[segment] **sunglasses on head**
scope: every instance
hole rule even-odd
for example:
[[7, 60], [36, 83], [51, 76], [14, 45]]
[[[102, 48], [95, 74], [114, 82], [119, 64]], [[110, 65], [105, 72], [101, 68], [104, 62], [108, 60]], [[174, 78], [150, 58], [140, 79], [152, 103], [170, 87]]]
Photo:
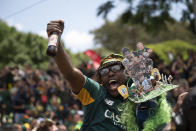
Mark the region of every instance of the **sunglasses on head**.
[[103, 76], [109, 73], [109, 71], [111, 71], [115, 73], [121, 70], [122, 69], [122, 65], [111, 65], [113, 66], [109, 66], [99, 70], [100, 75]]

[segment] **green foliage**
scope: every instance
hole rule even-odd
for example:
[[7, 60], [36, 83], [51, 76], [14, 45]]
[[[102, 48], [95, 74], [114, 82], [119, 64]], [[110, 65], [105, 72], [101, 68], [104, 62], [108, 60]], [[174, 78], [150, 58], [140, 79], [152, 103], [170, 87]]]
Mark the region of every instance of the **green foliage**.
[[195, 23], [196, 17], [196, 13], [195, 15], [196, 7], [195, 0], [177, 0], [177, 2], [180, 2], [186, 6], [188, 8], [183, 9], [182, 14], [181, 21], [188, 22], [189, 24], [189, 29], [196, 34], [196, 21]]
[[106, 21], [106, 23], [101, 27], [100, 28], [93, 31], [91, 32], [96, 36], [94, 37], [96, 44], [100, 44], [105, 48], [114, 52], [119, 53], [123, 47], [127, 47], [131, 49], [136, 49], [136, 46], [135, 48], [137, 42], [150, 43], [154, 44], [165, 41], [169, 40], [173, 40], [177, 39], [181, 40], [186, 41], [192, 44], [196, 43], [196, 39], [194, 34], [186, 28], [188, 27], [182, 23], [176, 22], [171, 23], [169, 22], [165, 22], [166, 27], [165, 28], [165, 29], [160, 30], [155, 34], [147, 32], [141, 25], [133, 25], [129, 23], [125, 24], [121, 24], [120, 19], [113, 22]]
[[[141, 24], [146, 30], [147, 31], [152, 33], [156, 33], [160, 30], [165, 28], [165, 21], [169, 21], [172, 22], [175, 20], [170, 16], [169, 12], [170, 8], [170, 0], [164, 1], [145, 0], [140, 0], [136, 6], [135, 8], [129, 8], [129, 10], [128, 10], [130, 15], [126, 17], [123, 17], [124, 15], [128, 13], [126, 10], [125, 13], [123, 13], [121, 18], [123, 22], [128, 21], [126, 22], [130, 22], [133, 24]], [[128, 4], [132, 4], [134, 2], [132, 1], [130, 2], [128, 2]]]
[[0, 20], [0, 28], [1, 26], [0, 35], [0, 42], [2, 42], [6, 37], [6, 35], [7, 37], [10, 31], [11, 33], [11, 30], [15, 29], [13, 28], [9, 28], [7, 25], [7, 24]]
[[[189, 47], [185, 43], [196, 44], [196, 38], [194, 33], [196, 32], [196, 6], [195, 1], [187, 0], [162, 0], [158, 1], [154, 0], [138, 0], [137, 2], [133, 0], [121, 0], [122, 2], [126, 2], [128, 6], [122, 14], [114, 22], [110, 22], [106, 20], [104, 25], [99, 28], [93, 31], [95, 37], [94, 37], [96, 44], [101, 44], [105, 48], [109, 50], [113, 51], [117, 53], [121, 52], [121, 48], [126, 47], [130, 48], [131, 50], [136, 48], [136, 43], [140, 41], [144, 43], [149, 43], [153, 44], [160, 43], [165, 43], [164, 41], [179, 40], [183, 40], [181, 41], [176, 41], [178, 45], [173, 41], [170, 43], [174, 44], [170, 46], [156, 45], [156, 49], [161, 58], [167, 63], [169, 62], [167, 55], [168, 51], [171, 50], [176, 54], [180, 52], [185, 60], [188, 56], [186, 51], [179, 49], [182, 45], [182, 48], [189, 49]], [[98, 9], [98, 16], [103, 15], [105, 19], [109, 13], [115, 6], [115, 0], [111, 0], [101, 5]], [[170, 15], [170, 11], [172, 10], [172, 5], [176, 4], [181, 4], [187, 8], [182, 9], [182, 15], [180, 21], [176, 21], [175, 18]], [[187, 41], [183, 43], [182, 41]], [[195, 45], [190, 45], [191, 46]]]
[[[187, 8], [182, 9], [182, 13], [181, 20], [182, 21], [186, 23], [189, 23], [189, 30], [195, 33], [196, 31], [196, 21], [194, 24], [195, 17], [192, 17], [196, 15], [196, 5], [193, 0], [140, 0], [136, 1], [132, 0], [122, 0], [120, 1], [126, 2], [128, 6], [125, 10], [120, 17], [121, 21], [126, 24], [126, 23], [137, 24], [141, 25], [149, 32], [155, 34], [166, 27], [165, 21], [174, 22], [175, 22], [175, 18], [170, 15], [170, 11], [172, 10], [172, 6], [176, 4], [178, 4], [176, 6], [180, 5], [181, 4]], [[114, 0], [111, 0], [101, 5], [98, 9], [98, 16], [103, 15], [105, 19], [111, 10], [115, 5]]]
[[[25, 33], [17, 31], [14, 27], [9, 27], [5, 22], [1, 21], [0, 22], [0, 28], [1, 26], [0, 35], [0, 59], [1, 57], [0, 68], [1, 68], [6, 65], [12, 66], [16, 65], [20, 66], [24, 66], [26, 64], [30, 64], [34, 67], [37, 68], [47, 69], [48, 67], [49, 61], [51, 58], [46, 55], [46, 51], [48, 44], [48, 40], [35, 34], [31, 33]], [[67, 49], [65, 47], [65, 49], [70, 56], [72, 60], [74, 66], [76, 66], [83, 62], [85, 62], [89, 61], [89, 59], [85, 54], [81, 53], [74, 54]]]
[[107, 2], [101, 5], [98, 9], [97, 16], [99, 16], [103, 14], [103, 18], [106, 19], [107, 15], [110, 11], [113, 7], [114, 9], [113, 1], [107, 1]]
[[193, 44], [196, 43], [195, 35], [189, 30], [188, 31], [188, 27], [187, 24], [182, 23], [178, 22], [172, 23], [168, 22], [164, 22], [166, 23], [166, 28], [164, 30], [160, 30], [159, 33], [156, 34], [155, 37], [152, 42], [148, 42], [151, 43], [155, 42], [154, 43], [165, 41], [168, 40], [172, 40], [179, 39], [185, 41], [186, 41]]
[[25, 33], [17, 31], [14, 27], [9, 27], [5, 22], [1, 21], [0, 22], [0, 28], [1, 26], [0, 35], [0, 55], [1, 59], [0, 68], [1, 68], [6, 65], [11, 65], [9, 66], [17, 65], [22, 66], [26, 64], [31, 64], [35, 67], [38, 67], [47, 68], [47, 64], [46, 63], [49, 59], [50, 58], [45, 55], [47, 53], [45, 53], [47, 46], [47, 40], [37, 35], [30, 33]]
[[196, 45], [193, 45], [181, 40], [170, 40], [172, 41], [167, 41], [155, 44], [153, 44], [147, 45], [147, 47], [152, 49], [160, 58], [161, 59], [167, 64], [169, 64], [169, 62], [168, 53], [171, 52], [175, 55], [173, 56], [181, 54], [182, 55], [184, 60], [188, 58], [188, 50], [191, 50], [196, 51]]
[[[134, 27], [130, 25], [126, 24], [121, 24], [118, 20], [114, 22], [105, 21], [107, 22], [101, 27], [100, 28], [93, 31], [91, 32], [96, 36], [94, 37], [95, 43], [96, 44], [101, 44], [102, 46], [103, 47], [107, 49], [115, 52], [116, 53], [120, 53], [122, 47], [133, 47], [134, 49], [134, 44], [135, 44], [139, 36], [136, 31], [137, 29], [137, 27]], [[142, 30], [143, 29], [139, 30], [142, 31]], [[144, 34], [143, 36], [145, 36]]]

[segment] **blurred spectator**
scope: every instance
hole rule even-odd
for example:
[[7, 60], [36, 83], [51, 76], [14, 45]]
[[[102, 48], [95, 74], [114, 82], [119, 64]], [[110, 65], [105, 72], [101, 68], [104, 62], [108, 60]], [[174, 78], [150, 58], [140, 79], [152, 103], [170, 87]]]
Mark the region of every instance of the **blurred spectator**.
[[[0, 127], [0, 131], [23, 131], [18, 129], [19, 128], [14, 128], [14, 126], [12, 125], [4, 125]], [[19, 124], [19, 126], [20, 126], [20, 125]]]
[[92, 61], [87, 64], [86, 62], [81, 63], [78, 67], [79, 70], [85, 75], [90, 78], [95, 79], [94, 77], [95, 77], [96, 72], [92, 64]]
[[6, 86], [0, 85], [0, 123], [2, 123], [2, 118], [3, 120], [4, 115], [9, 114], [11, 111], [11, 103], [12, 103], [10, 94], [8, 90], [7, 91]]
[[35, 131], [58, 131], [58, 129], [56, 125], [53, 121], [49, 120], [45, 120], [41, 122], [38, 126], [37, 130]]
[[167, 99], [171, 105], [174, 109], [174, 111], [178, 108], [180, 108], [176, 105], [177, 103], [177, 102], [179, 95], [185, 92], [188, 92], [189, 90], [189, 85], [187, 80], [183, 79], [178, 79], [180, 80], [175, 80], [174, 79], [173, 84], [178, 85], [178, 88], [173, 89], [172, 91], [168, 92], [167, 97]]
[[171, 63], [174, 59], [174, 55], [172, 51], [169, 51], [168, 53], [168, 57]]
[[82, 119], [80, 115], [76, 113], [75, 113], [73, 117], [74, 126], [74, 130], [77, 131], [79, 131], [82, 125]]
[[58, 131], [68, 131], [66, 126], [62, 124], [58, 125]]
[[31, 131], [36, 130], [39, 124], [38, 123], [36, 119], [33, 119], [31, 122], [30, 129]]
[[29, 102], [28, 101], [27, 93], [24, 87], [24, 84], [21, 78], [20, 77], [16, 77], [18, 78], [15, 78], [15, 86], [17, 89], [17, 91], [13, 98], [13, 105], [14, 117], [14, 121], [15, 123], [19, 123], [20, 119], [24, 117], [25, 111], [25, 104]]
[[173, 63], [171, 69], [171, 70], [173, 74], [175, 79], [186, 78], [186, 71], [187, 67], [186, 67], [185, 63], [184, 63], [181, 55], [177, 55], [176, 58], [176, 59]]
[[191, 87], [195, 87], [196, 85], [196, 66], [194, 66], [190, 71], [188, 80], [190, 84]]
[[49, 65], [49, 67], [47, 71], [48, 74], [52, 77], [55, 75], [59, 75], [58, 69], [54, 61], [52, 60]]
[[176, 121], [176, 131], [195, 131], [196, 129], [196, 123], [195, 125], [196, 117], [196, 88], [192, 88], [189, 93], [189, 94], [186, 95], [183, 102], [182, 103], [180, 110], [180, 114], [177, 120]]
[[1, 70], [0, 77], [1, 85], [5, 86], [8, 90], [9, 89], [11, 88], [13, 84], [13, 80], [14, 74], [13, 73], [17, 73], [18, 68], [17, 67], [13, 68], [13, 72], [12, 71], [8, 66], [6, 66]]
[[22, 128], [23, 127], [19, 124], [14, 124], [14, 126], [13, 126], [16, 131], [23, 131]]

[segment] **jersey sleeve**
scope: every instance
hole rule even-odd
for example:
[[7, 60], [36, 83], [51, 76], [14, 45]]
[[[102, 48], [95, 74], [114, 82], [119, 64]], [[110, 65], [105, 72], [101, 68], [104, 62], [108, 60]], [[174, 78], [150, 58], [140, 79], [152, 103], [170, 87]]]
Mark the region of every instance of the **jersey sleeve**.
[[101, 94], [103, 90], [100, 88], [104, 88], [102, 87], [101, 87], [99, 83], [85, 76], [85, 83], [83, 87], [77, 95], [77, 96], [81, 102], [84, 106], [92, 103], [97, 99], [98, 99]]

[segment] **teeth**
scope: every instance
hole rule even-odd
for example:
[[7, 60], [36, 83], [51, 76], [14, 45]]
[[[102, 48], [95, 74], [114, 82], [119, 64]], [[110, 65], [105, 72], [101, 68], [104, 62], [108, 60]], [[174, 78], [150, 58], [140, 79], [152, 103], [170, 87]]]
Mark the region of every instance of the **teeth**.
[[110, 80], [109, 83], [110, 85], [112, 82], [116, 82], [116, 80]]

